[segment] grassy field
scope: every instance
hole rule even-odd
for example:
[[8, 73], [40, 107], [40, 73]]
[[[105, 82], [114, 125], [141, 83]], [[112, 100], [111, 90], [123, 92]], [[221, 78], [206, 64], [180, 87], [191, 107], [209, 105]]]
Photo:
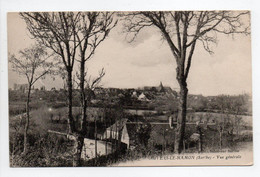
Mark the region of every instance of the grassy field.
[[[215, 113], [201, 112], [197, 112], [196, 111], [195, 116], [200, 117], [207, 117], [207, 115], [210, 115], [212, 121], [214, 119], [218, 120], [222, 120], [220, 119], [225, 118], [227, 117], [227, 114]], [[244, 115], [240, 115], [228, 114], [228, 116], [232, 119], [234, 119], [238, 117], [241, 118], [241, 122], [246, 125], [249, 126], [253, 127], [252, 126], [252, 116]]]
[[[30, 163], [26, 160], [22, 160], [24, 157], [18, 155], [22, 150], [24, 119], [19, 119], [24, 116], [10, 115], [9, 119], [10, 127], [10, 149], [11, 157], [15, 158], [12, 160], [13, 166], [71, 166], [71, 160], [72, 144], [64, 137], [59, 137], [55, 135], [50, 135], [46, 132], [49, 130], [53, 130], [61, 132], [67, 132], [67, 107], [54, 108], [44, 104], [40, 108], [31, 110], [30, 117], [29, 142], [32, 153], [30, 157], [36, 161]], [[156, 153], [164, 151], [169, 152], [173, 152], [174, 136], [174, 129], [170, 129], [169, 125], [160, 126], [152, 125], [147, 147], [135, 150], [135, 153], [131, 153], [135, 159], [138, 151], [140, 154], [145, 148], [145, 153]], [[241, 131], [250, 131], [252, 128], [252, 116], [243, 116], [227, 115], [216, 113], [210, 113], [199, 112], [187, 115], [187, 120], [195, 122], [197, 121], [222, 122], [224, 119], [229, 120], [234, 123], [234, 121], [237, 117], [241, 117], [240, 123]], [[217, 126], [208, 126], [207, 128], [203, 128], [203, 151], [206, 152], [214, 151], [219, 149], [220, 134]], [[246, 143], [252, 141], [252, 131], [249, 132], [249, 136], [230, 134], [227, 129], [223, 134], [222, 147], [220, 148], [237, 149]], [[93, 122], [95, 117], [101, 118], [99, 117], [103, 115], [104, 110], [100, 108], [88, 108], [88, 119]], [[147, 117], [144, 119], [153, 122], [168, 122], [168, 116], [166, 115], [155, 116]], [[186, 125], [186, 134], [185, 139], [188, 139], [196, 130], [195, 125]], [[75, 118], [79, 118], [80, 112], [80, 107], [73, 107], [73, 115]], [[186, 153], [192, 153], [197, 151], [196, 145], [190, 145], [189, 149], [186, 149]], [[11, 105], [15, 107], [23, 104], [21, 103]], [[94, 131], [92, 128], [90, 131]], [[99, 154], [104, 154], [104, 152]]]

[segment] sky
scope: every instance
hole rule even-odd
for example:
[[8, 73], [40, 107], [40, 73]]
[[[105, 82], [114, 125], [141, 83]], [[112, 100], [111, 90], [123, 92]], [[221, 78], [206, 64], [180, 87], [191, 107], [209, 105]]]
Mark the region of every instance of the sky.
[[[131, 88], [136, 88], [144, 86], [157, 86], [162, 82], [164, 86], [169, 86], [178, 91], [178, 84], [176, 80], [176, 66], [175, 61], [168, 45], [162, 38], [160, 34], [156, 29], [152, 28], [147, 29], [141, 32], [134, 43], [128, 43], [125, 38], [126, 33], [122, 33], [122, 26], [118, 25], [111, 32], [106, 40], [99, 46], [91, 60], [87, 62], [88, 71], [94, 78], [103, 66], [106, 72], [101, 84], [104, 87]], [[205, 51], [199, 42], [195, 49], [191, 68], [187, 82], [188, 82], [189, 93], [194, 94], [211, 95], [228, 94], [235, 95], [233, 94], [252, 93], [251, 64], [251, 43], [250, 36], [236, 35], [234, 36], [218, 35], [218, 44], [213, 47], [215, 53], [211, 55]], [[17, 55], [18, 51], [30, 46], [35, 41], [29, 38], [29, 33], [26, 29], [26, 25], [17, 13], [9, 13], [8, 18], [8, 52]], [[53, 87], [60, 88], [63, 86], [62, 80], [58, 78], [54, 80], [48, 77], [43, 80], [39, 80], [36, 84], [36, 88], [44, 85], [48, 90]], [[8, 68], [9, 72], [9, 81], [8, 86], [12, 88], [14, 83], [26, 83], [25, 78], [13, 72], [9, 64]], [[75, 70], [79, 67], [76, 65]]]

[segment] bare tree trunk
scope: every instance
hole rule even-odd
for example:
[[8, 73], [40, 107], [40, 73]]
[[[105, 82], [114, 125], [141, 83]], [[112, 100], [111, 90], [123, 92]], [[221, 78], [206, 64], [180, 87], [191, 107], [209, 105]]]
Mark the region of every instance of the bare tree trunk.
[[73, 165], [74, 167], [81, 166], [81, 157], [82, 149], [84, 145], [84, 139], [85, 135], [87, 132], [87, 122], [86, 118], [87, 102], [85, 90], [84, 85], [85, 87], [85, 62], [83, 58], [80, 63], [80, 84], [81, 106], [81, 120], [79, 120], [80, 124], [80, 128], [79, 126], [77, 130], [72, 116], [72, 77], [71, 73], [72, 72], [68, 73], [68, 87], [71, 88], [71, 91], [69, 91], [69, 114], [70, 130], [74, 135], [75, 133], [74, 147], [73, 152], [74, 150], [73, 159]]
[[76, 136], [75, 134], [74, 146], [73, 161], [73, 167], [78, 167], [82, 165], [81, 160], [81, 156], [82, 150], [84, 143], [84, 137], [79, 134], [77, 134]]
[[82, 110], [81, 114], [82, 118], [81, 129], [81, 131], [84, 135], [86, 132], [86, 127], [87, 117], [86, 113], [87, 109], [87, 102], [85, 90], [84, 85], [85, 87], [85, 63], [84, 59], [82, 59], [80, 65], [80, 82], [81, 98], [81, 106]]
[[188, 91], [186, 81], [179, 81], [180, 87], [180, 97], [178, 111], [177, 125], [175, 133], [175, 137], [174, 150], [175, 153], [181, 153], [183, 149], [183, 142], [185, 133], [186, 115], [187, 101], [187, 97]]
[[73, 102], [72, 104], [73, 98], [73, 94], [72, 77], [72, 70], [71, 68], [67, 68], [68, 74], [68, 80], [67, 84], [68, 88], [68, 119], [69, 133], [72, 133], [75, 137], [74, 141], [73, 158], [73, 166], [76, 167], [81, 166], [81, 156], [82, 150], [84, 143], [84, 136], [82, 136], [82, 134], [77, 132], [75, 122], [73, 118], [72, 111]]
[[96, 121], [97, 121], [95, 116], [95, 136], [94, 134], [95, 138], [95, 165], [97, 161], [97, 128]]
[[23, 153], [27, 153], [28, 148], [27, 146], [28, 140], [27, 138], [29, 126], [30, 120], [30, 99], [31, 89], [32, 85], [30, 83], [29, 86], [28, 92], [27, 96], [26, 109], [26, 121], [24, 131], [24, 148]]
[[73, 96], [72, 91], [73, 93], [72, 82], [72, 69], [67, 68], [69, 69], [67, 69], [68, 73], [68, 77], [67, 80], [68, 80], [67, 84], [68, 88], [68, 121], [69, 131], [70, 133], [74, 133], [75, 131], [75, 126], [72, 113], [72, 102]]
[[203, 151], [202, 146], [202, 135], [201, 133], [198, 141], [200, 142], [198, 142], [199, 148], [198, 146], [198, 151], [201, 152]]
[[222, 129], [221, 127], [219, 134], [220, 134], [219, 137], [220, 135], [220, 139], [219, 142], [220, 140], [219, 145], [221, 150], [222, 148]]
[[107, 138], [107, 122], [106, 117], [107, 119], [106, 112], [106, 107], [104, 110], [105, 126], [105, 151], [106, 155], [108, 154], [107, 150], [108, 152], [107, 147], [107, 143], [108, 145]]

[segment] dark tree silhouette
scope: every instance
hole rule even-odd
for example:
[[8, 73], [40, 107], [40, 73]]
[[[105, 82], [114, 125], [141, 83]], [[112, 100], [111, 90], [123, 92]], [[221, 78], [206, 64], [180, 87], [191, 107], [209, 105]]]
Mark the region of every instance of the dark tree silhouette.
[[217, 33], [230, 34], [240, 33], [249, 34], [249, 27], [242, 22], [248, 22], [246, 16], [250, 12], [246, 11], [237, 12], [233, 11], [178, 11], [172, 12], [168, 11], [160, 12], [150, 12], [132, 12], [121, 15], [125, 18], [125, 23], [124, 25], [127, 33], [130, 34], [130, 39], [134, 40], [142, 29], [146, 27], [154, 27], [158, 29], [163, 37], [167, 42], [177, 65], [176, 72], [176, 76], [180, 89], [178, 121], [175, 138], [175, 152], [182, 153], [185, 130], [187, 99], [188, 90], [187, 85], [187, 81], [195, 48], [198, 42], [202, 42], [204, 48], [207, 52], [212, 53], [212, 49], [211, 44], [217, 42]]
[[[53, 13], [45, 12], [41, 13], [37, 12], [38, 13], [20, 13], [21, 17], [25, 20], [29, 32], [37, 41], [53, 51], [56, 55], [60, 57], [66, 71], [68, 94], [68, 117], [69, 133], [73, 134], [75, 142], [73, 162], [73, 166], [80, 166], [80, 157], [84, 140], [84, 134], [86, 131], [86, 112], [88, 96], [86, 95], [88, 88], [94, 88], [97, 83], [99, 83], [104, 74], [103, 68], [98, 78], [90, 81], [92, 81], [89, 87], [85, 82], [89, 81], [86, 77], [86, 61], [90, 59], [93, 56], [96, 49], [99, 45], [108, 35], [111, 29], [115, 27], [117, 21], [113, 19], [114, 13], [106, 12], [51, 12]], [[76, 60], [80, 63], [80, 74], [78, 74], [80, 82], [79, 84], [81, 92], [82, 119], [80, 128], [76, 128], [76, 122], [72, 115], [72, 103], [73, 79], [72, 80], [74, 64]]]

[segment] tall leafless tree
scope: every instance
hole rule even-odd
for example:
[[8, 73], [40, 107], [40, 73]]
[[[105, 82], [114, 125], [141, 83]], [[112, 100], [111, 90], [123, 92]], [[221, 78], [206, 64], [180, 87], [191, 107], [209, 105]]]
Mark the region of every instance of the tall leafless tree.
[[[75, 136], [75, 145], [73, 162], [73, 166], [80, 166], [80, 157], [84, 139], [84, 134], [86, 131], [86, 111], [87, 107], [86, 82], [86, 61], [92, 57], [100, 43], [105, 40], [112, 28], [114, 28], [117, 22], [113, 17], [115, 13], [103, 12], [55, 12], [49, 13], [45, 12], [41, 13], [20, 13], [21, 17], [25, 20], [28, 29], [33, 38], [53, 51], [61, 58], [67, 73], [68, 101], [68, 118], [69, 132]], [[73, 71], [75, 60], [80, 62], [79, 84], [81, 92], [81, 97], [82, 117], [81, 126], [77, 127], [72, 115], [72, 109], [73, 75]], [[91, 84], [89, 88], [93, 88], [100, 80], [104, 76], [103, 69], [102, 72]]]
[[180, 92], [178, 120], [175, 137], [175, 152], [181, 153], [183, 149], [183, 143], [185, 131], [187, 100], [188, 89], [187, 86], [187, 81], [195, 48], [198, 42], [202, 42], [204, 48], [207, 52], [212, 53], [212, 43], [217, 43], [217, 33], [230, 34], [240, 33], [249, 34], [249, 25], [244, 24], [243, 21], [249, 21], [246, 16], [250, 12], [246, 11], [237, 12], [229, 11], [168, 11], [150, 12], [131, 12], [123, 15], [125, 20], [125, 28], [133, 41], [136, 38], [138, 33], [145, 27], [154, 27], [158, 29], [163, 37], [167, 42], [177, 65], [176, 70], [176, 78], [180, 88]]
[[51, 56], [47, 56], [47, 53], [45, 48], [44, 47], [37, 44], [29, 48], [24, 49], [19, 52], [20, 55], [17, 57], [14, 55], [10, 55], [9, 60], [12, 66], [13, 71], [14, 71], [26, 77], [28, 85], [27, 95], [26, 106], [26, 121], [24, 129], [24, 146], [23, 153], [27, 153], [28, 148], [27, 145], [28, 141], [27, 136], [29, 128], [30, 120], [30, 113], [31, 91], [33, 87], [33, 86], [39, 79], [43, 78], [46, 74], [51, 73], [52, 63], [47, 61], [50, 57]]
[[[81, 126], [77, 135], [79, 140], [83, 140], [87, 130], [87, 114], [86, 114], [88, 102], [91, 100], [91, 94], [99, 83], [105, 74], [103, 67], [98, 76], [92, 79], [92, 78], [87, 71], [86, 62], [91, 59], [100, 43], [104, 41], [106, 37], [108, 37], [109, 32], [116, 26], [117, 22], [118, 21], [113, 19], [114, 13], [104, 12], [87, 12], [81, 14], [81, 18], [77, 26], [75, 26], [75, 33], [77, 45], [79, 49], [79, 58], [80, 68], [80, 73], [77, 75], [79, 79], [79, 85], [80, 89], [81, 101]], [[80, 162], [80, 156], [83, 143], [77, 140], [78, 144], [77, 149], [77, 153], [75, 154], [76, 162]], [[77, 166], [81, 164], [76, 164], [73, 166]], [[95, 129], [95, 136], [96, 134], [96, 127]]]
[[81, 92], [81, 96], [82, 118], [81, 131], [86, 132], [86, 116], [87, 100], [88, 100], [85, 89], [94, 91], [96, 86], [104, 75], [105, 73], [103, 67], [97, 78], [91, 79], [91, 76], [87, 76], [87, 71], [86, 62], [91, 59], [100, 43], [104, 41], [106, 37], [108, 37], [109, 32], [114, 28], [117, 22], [113, 17], [114, 13], [104, 12], [87, 12], [81, 14], [81, 18], [80, 23], [76, 26], [75, 30], [76, 40], [79, 47], [79, 54], [80, 60], [78, 60], [80, 63], [80, 72], [78, 75], [80, 82], [79, 84]]
[[24, 12], [26, 13], [20, 13], [21, 16], [25, 21], [27, 25], [27, 28], [33, 38], [34, 38], [39, 42], [57, 54], [61, 58], [66, 70], [67, 74], [68, 99], [68, 121], [70, 132], [75, 132], [75, 126], [72, 114], [72, 75], [76, 52], [77, 45], [76, 44], [76, 37], [72, 28], [79, 19], [79, 14], [59, 12], [47, 13], [49, 12], [37, 13], [39, 12], [30, 13]]

